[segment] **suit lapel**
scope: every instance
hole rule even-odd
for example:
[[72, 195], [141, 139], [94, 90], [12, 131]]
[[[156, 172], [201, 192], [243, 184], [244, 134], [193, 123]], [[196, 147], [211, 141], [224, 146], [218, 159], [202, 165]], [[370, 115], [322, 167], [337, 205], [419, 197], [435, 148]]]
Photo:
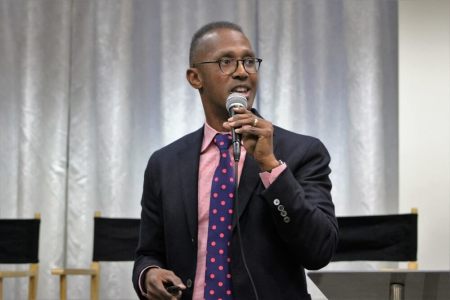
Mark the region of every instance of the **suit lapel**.
[[[240, 218], [245, 210], [250, 200], [250, 198], [253, 194], [253, 192], [260, 180], [259, 175], [259, 167], [255, 160], [250, 155], [246, 155], [245, 161], [239, 183], [238, 193], [238, 197], [236, 205], [236, 208]], [[235, 217], [233, 220], [233, 230], [236, 225], [237, 220]]]
[[198, 183], [199, 161], [200, 152], [203, 136], [203, 126], [202, 128], [194, 132], [187, 140], [184, 146], [180, 150], [177, 155], [179, 170], [173, 170], [175, 175], [180, 176], [182, 196], [185, 208], [187, 223], [192, 238], [197, 239], [198, 223]]

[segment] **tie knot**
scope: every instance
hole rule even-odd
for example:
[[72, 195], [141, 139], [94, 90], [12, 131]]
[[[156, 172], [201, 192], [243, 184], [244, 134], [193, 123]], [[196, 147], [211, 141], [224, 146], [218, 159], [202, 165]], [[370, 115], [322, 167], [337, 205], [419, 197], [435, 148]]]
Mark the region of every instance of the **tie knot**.
[[228, 134], [216, 134], [215, 138], [214, 139], [214, 143], [216, 144], [220, 151], [227, 150], [231, 144], [232, 142], [231, 136]]

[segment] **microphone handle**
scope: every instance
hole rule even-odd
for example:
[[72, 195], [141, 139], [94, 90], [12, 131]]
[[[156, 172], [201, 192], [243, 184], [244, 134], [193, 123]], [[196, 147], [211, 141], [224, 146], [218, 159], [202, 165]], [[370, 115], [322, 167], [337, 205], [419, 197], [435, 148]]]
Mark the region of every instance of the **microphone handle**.
[[[232, 134], [233, 152], [234, 161], [238, 163], [240, 159], [241, 145], [241, 135], [236, 133], [235, 130], [235, 128], [232, 128]], [[233, 107], [231, 107], [229, 112], [230, 116], [234, 116], [235, 114]]]
[[241, 147], [240, 142], [241, 139], [240, 134], [238, 134], [236, 133], [234, 128], [232, 128], [232, 137], [233, 149], [234, 161], [237, 162], [240, 160], [240, 151], [241, 153], [240, 145]]

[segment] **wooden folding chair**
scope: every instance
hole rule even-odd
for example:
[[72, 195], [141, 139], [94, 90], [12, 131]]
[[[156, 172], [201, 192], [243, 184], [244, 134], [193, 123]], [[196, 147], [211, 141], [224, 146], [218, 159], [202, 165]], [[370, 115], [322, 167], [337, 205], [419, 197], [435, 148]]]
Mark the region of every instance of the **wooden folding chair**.
[[100, 276], [100, 261], [133, 261], [138, 241], [139, 233], [140, 219], [120, 218], [105, 218], [100, 216], [100, 212], [96, 212], [94, 219], [94, 230], [93, 259], [90, 268], [56, 268], [51, 270], [51, 274], [60, 276], [60, 300], [67, 300], [67, 275], [85, 275], [90, 276], [90, 292], [92, 300], [99, 300]]
[[29, 264], [29, 269], [26, 271], [0, 271], [0, 300], [3, 300], [3, 278], [14, 278], [29, 277], [28, 294], [28, 300], [35, 300], [37, 295], [37, 289], [39, 266], [38, 252], [39, 246], [40, 214], [36, 213], [34, 219], [0, 219], [0, 264]]

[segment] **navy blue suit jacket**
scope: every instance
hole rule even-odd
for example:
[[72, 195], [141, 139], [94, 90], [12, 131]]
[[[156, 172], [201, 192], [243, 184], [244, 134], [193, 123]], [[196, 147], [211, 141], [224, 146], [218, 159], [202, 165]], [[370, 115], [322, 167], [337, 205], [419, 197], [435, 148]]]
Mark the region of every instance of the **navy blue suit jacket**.
[[[307, 290], [304, 269], [318, 269], [328, 264], [336, 248], [338, 240], [338, 228], [330, 193], [331, 188], [329, 163], [330, 159], [327, 150], [318, 139], [294, 133], [274, 126], [274, 152], [276, 157], [286, 163], [287, 167], [273, 183], [266, 190], [259, 176], [260, 170], [256, 161], [248, 154], [245, 160], [238, 191], [239, 217], [242, 241], [247, 263], [255, 283], [260, 299], [310, 299]], [[187, 286], [182, 299], [191, 299], [197, 261], [197, 223], [199, 155], [203, 137], [203, 128], [194, 132], [155, 152], [150, 158], [145, 174], [143, 190], [140, 239], [133, 274], [133, 283], [139, 296], [138, 276], [145, 267], [153, 265], [172, 270]], [[244, 267], [237, 237], [235, 218], [231, 246], [231, 264], [232, 282], [235, 299], [254, 299], [251, 285]], [[279, 214], [282, 210], [286, 212], [286, 217]]]

